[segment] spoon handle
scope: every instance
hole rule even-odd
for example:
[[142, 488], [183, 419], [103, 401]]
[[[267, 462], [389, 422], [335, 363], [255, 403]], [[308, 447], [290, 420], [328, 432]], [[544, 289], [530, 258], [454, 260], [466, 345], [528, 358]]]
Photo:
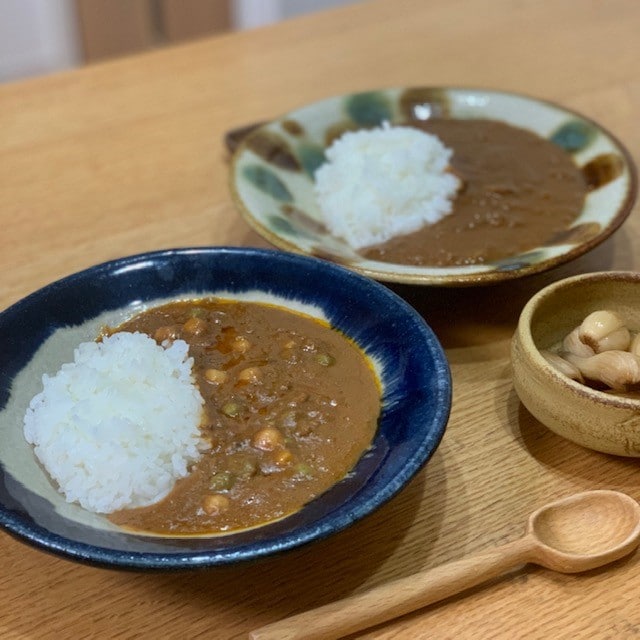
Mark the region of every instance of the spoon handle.
[[535, 544], [527, 535], [517, 540], [493, 549], [482, 551], [474, 555], [379, 586], [367, 592], [319, 607], [265, 626], [249, 633], [252, 640], [334, 640], [400, 616], [441, 600], [500, 575], [533, 559], [533, 549]]

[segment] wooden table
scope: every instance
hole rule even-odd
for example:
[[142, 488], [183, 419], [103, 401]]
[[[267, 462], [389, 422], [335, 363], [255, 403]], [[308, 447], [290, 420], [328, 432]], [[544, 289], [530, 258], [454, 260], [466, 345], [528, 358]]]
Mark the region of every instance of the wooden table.
[[[0, 304], [3, 308], [50, 281], [103, 260], [152, 249], [192, 245], [267, 245], [234, 211], [227, 186], [227, 157], [222, 141], [227, 129], [269, 117], [328, 95], [385, 86], [418, 85], [481, 86], [521, 92], [556, 101], [596, 119], [622, 139], [635, 157], [640, 151], [640, 3], [634, 0], [374, 0], [253, 31], [233, 34], [58, 75], [0, 87]], [[615, 235], [592, 253], [554, 272], [506, 285], [457, 290], [393, 287], [421, 311], [446, 347], [454, 382], [453, 408], [447, 433], [436, 455], [405, 491], [377, 513], [331, 539], [255, 564], [184, 574], [121, 573], [81, 566], [31, 549], [4, 534], [0, 534], [0, 635], [3, 639], [114, 638], [244, 638], [249, 629], [521, 535], [527, 513], [548, 500], [582, 489], [613, 488], [640, 499], [639, 463], [587, 451], [548, 432], [522, 408], [512, 386], [508, 355], [509, 341], [524, 301], [546, 283], [576, 272], [640, 268], [640, 222], [636, 211]], [[640, 554], [605, 569], [578, 576], [562, 576], [534, 566], [361, 635], [366, 638], [630, 638], [640, 635]]]

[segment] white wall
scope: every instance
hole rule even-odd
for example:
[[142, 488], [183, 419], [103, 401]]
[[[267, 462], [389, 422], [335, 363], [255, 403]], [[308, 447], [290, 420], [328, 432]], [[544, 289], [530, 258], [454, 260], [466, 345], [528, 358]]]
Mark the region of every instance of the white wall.
[[80, 47], [73, 0], [1, 0], [0, 9], [0, 81], [7, 81], [33, 75], [37, 75], [74, 66], [80, 61]]
[[294, 16], [350, 3], [356, 0], [233, 0], [233, 15], [235, 26], [239, 28], [252, 28], [261, 26]]

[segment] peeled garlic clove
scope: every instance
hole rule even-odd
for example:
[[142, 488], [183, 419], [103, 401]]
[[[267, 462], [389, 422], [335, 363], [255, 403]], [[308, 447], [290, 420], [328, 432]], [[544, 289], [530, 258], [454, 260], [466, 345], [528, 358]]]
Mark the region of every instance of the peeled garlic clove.
[[629, 330], [624, 326], [607, 335], [598, 341], [595, 349], [597, 353], [610, 350], [620, 350], [624, 351], [629, 348], [631, 341], [631, 336]]
[[563, 350], [572, 354], [583, 357], [588, 357], [594, 355], [595, 351], [581, 340], [579, 336], [580, 327], [577, 327], [565, 337], [563, 341]]
[[623, 389], [628, 385], [640, 383], [640, 359], [628, 351], [610, 350], [585, 358], [569, 354], [565, 357], [577, 367], [585, 378], [599, 381], [614, 389]]
[[599, 310], [593, 312], [586, 317], [580, 325], [578, 335], [580, 340], [592, 348], [597, 351], [597, 343], [608, 335], [624, 326], [624, 322], [617, 313], [609, 310]]
[[633, 354], [640, 357], [640, 332], [633, 337], [633, 338], [629, 347], [629, 351]]
[[556, 353], [549, 351], [541, 351], [541, 354], [549, 364], [559, 372], [571, 379], [583, 383], [584, 379], [579, 370], [576, 366]]

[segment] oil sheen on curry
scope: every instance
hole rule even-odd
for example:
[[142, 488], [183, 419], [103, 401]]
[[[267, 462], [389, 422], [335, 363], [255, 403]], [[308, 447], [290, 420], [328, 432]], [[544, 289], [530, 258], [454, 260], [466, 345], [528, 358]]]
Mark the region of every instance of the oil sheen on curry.
[[254, 527], [289, 515], [342, 479], [353, 467], [372, 442], [380, 410], [380, 387], [370, 362], [352, 341], [320, 321], [272, 305], [207, 299], [171, 303], [141, 313], [113, 331], [140, 331], [160, 342], [179, 338], [189, 343], [189, 355], [194, 358], [193, 372], [205, 403], [201, 431], [209, 446], [186, 478], [179, 480], [169, 496], [152, 506], [123, 510], [110, 515], [111, 521], [126, 528], [164, 535], [216, 534]]
[[453, 150], [452, 169], [461, 180], [462, 186], [453, 202], [453, 212], [438, 222], [407, 235], [395, 237], [384, 243], [362, 251], [369, 260], [426, 266], [457, 266], [487, 263], [509, 257], [544, 245], [567, 229], [582, 210], [587, 192], [587, 182], [569, 154], [557, 145], [529, 131], [492, 120], [464, 120], [435, 118], [412, 125], [439, 137], [445, 145]]

